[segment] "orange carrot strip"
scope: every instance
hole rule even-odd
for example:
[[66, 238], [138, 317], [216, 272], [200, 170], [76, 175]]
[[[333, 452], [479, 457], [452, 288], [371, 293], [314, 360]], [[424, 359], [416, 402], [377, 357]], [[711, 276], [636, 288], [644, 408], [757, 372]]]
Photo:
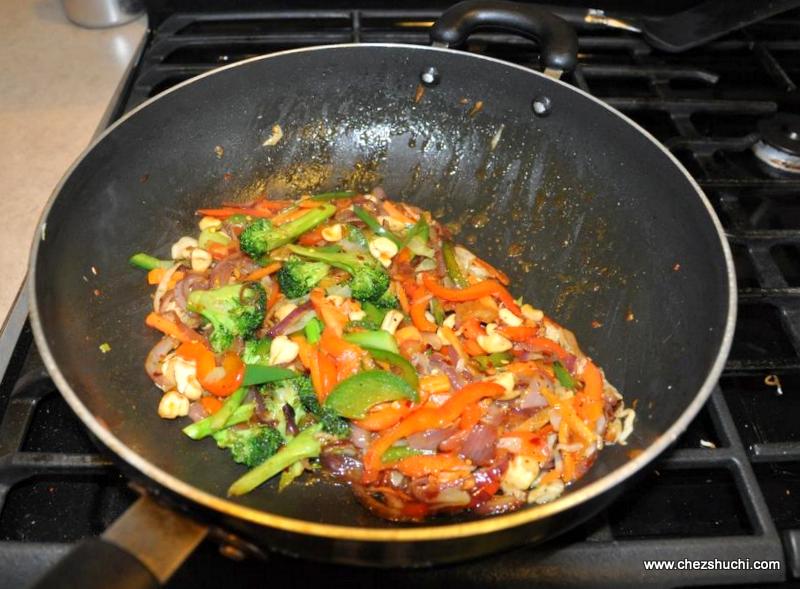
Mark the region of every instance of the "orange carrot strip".
[[576, 478], [576, 454], [573, 452], [561, 452], [562, 462], [562, 478], [565, 483], [569, 483]]
[[410, 325], [401, 328], [397, 330], [395, 334], [395, 338], [399, 346], [408, 341], [421, 341], [421, 336], [420, 332], [414, 325]]
[[275, 215], [273, 211], [251, 208], [246, 208], [225, 207], [221, 208], [201, 209], [197, 210], [197, 214], [204, 216], [208, 216], [220, 218], [226, 218], [235, 215], [243, 215], [253, 217], [269, 218]]
[[553, 482], [561, 477], [562, 472], [561, 468], [554, 468], [545, 473], [540, 480], [539, 485], [544, 485]]
[[465, 351], [471, 356], [476, 356], [485, 355], [486, 353], [480, 346], [476, 339], [465, 339], [462, 344]]
[[577, 415], [569, 399], [561, 399], [552, 392], [543, 386], [540, 390], [541, 393], [552, 407], [560, 412], [562, 418], [573, 432], [585, 441], [586, 443], [591, 444], [596, 440], [596, 436]]
[[397, 441], [417, 432], [442, 427], [458, 419], [466, 407], [485, 397], [498, 397], [504, 393], [503, 387], [495, 383], [483, 381], [469, 384], [462, 388], [443, 404], [437, 408], [423, 407], [413, 412], [404, 419], [388, 430], [369, 447], [365, 455], [363, 480], [365, 484], [375, 481], [378, 473], [383, 467], [381, 459], [385, 451]]
[[[166, 271], [164, 268], [156, 268], [149, 271], [147, 275], [148, 284], [153, 285], [159, 284], [163, 278]], [[178, 282], [184, 278], [185, 274], [181, 271], [175, 271], [168, 282], [168, 288], [173, 288]]]
[[297, 208], [292, 208], [278, 214], [271, 218], [271, 221], [274, 226], [278, 226], [297, 219], [303, 216], [309, 212], [309, 209]]
[[391, 403], [383, 403], [371, 409], [363, 419], [354, 421], [355, 425], [369, 431], [380, 431], [393, 426], [406, 416], [411, 411], [412, 407], [409, 402], [393, 402]]
[[410, 304], [406, 293], [403, 287], [397, 283], [393, 283], [393, 291], [397, 297], [402, 310], [406, 314], [410, 314]]
[[406, 215], [401, 211], [399, 207], [390, 201], [384, 200], [382, 204], [386, 212], [393, 218], [402, 223], [409, 225], [414, 225], [415, 221]]
[[242, 281], [246, 282], [253, 281], [257, 281], [261, 279], [274, 273], [279, 270], [281, 266], [281, 262], [274, 262], [267, 266], [256, 270], [245, 276]]
[[321, 225], [301, 235], [298, 239], [298, 244], [305, 246], [312, 246], [319, 242], [319, 241], [323, 240], [322, 233], [323, 229], [328, 225]]
[[279, 284], [276, 281], [272, 283], [269, 297], [267, 301], [267, 309], [271, 309], [275, 304], [281, 295]]
[[211, 396], [204, 396], [206, 397], [201, 397], [200, 402], [201, 404], [209, 415], [213, 415], [215, 413], [221, 408], [223, 404], [218, 398]]
[[428, 475], [443, 471], [458, 470], [472, 470], [472, 465], [453, 454], [435, 454], [431, 455], [420, 455], [410, 456], [399, 461], [391, 466], [407, 476], [414, 478]]
[[419, 379], [420, 389], [428, 395], [448, 392], [451, 388], [451, 384], [449, 378], [444, 374], [437, 374], [435, 375], [428, 375], [424, 376]]
[[202, 341], [201, 336], [191, 329], [182, 324], [178, 324], [172, 321], [169, 318], [151, 311], [147, 316], [145, 321], [146, 325], [153, 328], [182, 342], [197, 342]]

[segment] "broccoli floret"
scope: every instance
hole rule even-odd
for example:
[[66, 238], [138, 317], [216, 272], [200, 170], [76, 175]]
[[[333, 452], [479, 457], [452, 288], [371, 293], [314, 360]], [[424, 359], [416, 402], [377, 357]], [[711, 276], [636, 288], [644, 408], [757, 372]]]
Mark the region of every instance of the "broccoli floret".
[[269, 415], [269, 420], [275, 424], [275, 428], [282, 434], [286, 436], [287, 426], [287, 417], [284, 408], [287, 404], [290, 408], [296, 424], [301, 422], [305, 417], [307, 413], [301, 399], [301, 393], [307, 389], [313, 390], [310, 379], [304, 376], [299, 376], [265, 384], [259, 389], [264, 401], [265, 412]]
[[391, 290], [387, 289], [378, 299], [374, 301], [374, 305], [381, 309], [394, 309], [398, 308], [399, 302], [395, 294]]
[[228, 495], [237, 496], [247, 493], [289, 467], [303, 459], [319, 457], [322, 447], [318, 435], [322, 426], [318, 424], [309, 427], [301, 432], [284, 446], [274, 455], [261, 464], [249, 471], [239, 479], [232, 484], [228, 490]]
[[239, 236], [240, 246], [244, 252], [254, 259], [260, 258], [274, 249], [289, 243], [304, 233], [312, 229], [335, 213], [336, 206], [328, 204], [323, 204], [318, 208], [310, 209], [308, 213], [299, 218], [276, 227], [267, 219], [260, 218], [247, 225]]
[[353, 253], [332, 253], [322, 252], [316, 249], [293, 245], [288, 245], [289, 249], [300, 256], [325, 262], [333, 266], [347, 271], [351, 276], [349, 284], [354, 298], [360, 301], [374, 301], [380, 299], [387, 289], [390, 282], [389, 276], [380, 264], [372, 256]]
[[301, 297], [309, 293], [311, 289], [327, 275], [331, 266], [324, 262], [309, 262], [301, 259], [295, 256], [292, 256], [284, 262], [277, 275], [277, 279], [280, 286], [281, 293], [289, 299], [293, 299]]
[[246, 364], [255, 365], [255, 364], [268, 365], [269, 359], [269, 355], [271, 344], [271, 338], [265, 337], [260, 339], [254, 338], [245, 340], [243, 350], [241, 356], [242, 361]]
[[322, 406], [319, 402], [314, 391], [310, 381], [306, 377], [307, 384], [299, 389], [299, 398], [306, 411], [318, 419], [322, 426], [323, 431], [331, 435], [341, 438], [346, 437], [350, 435], [350, 426], [348, 421], [341, 417], [331, 408]]
[[248, 427], [230, 427], [212, 435], [220, 448], [228, 448], [235, 462], [252, 467], [262, 463], [277, 452], [282, 445], [284, 440], [280, 433], [275, 428], [264, 425], [255, 425]]
[[194, 290], [188, 297], [188, 309], [199, 314], [212, 324], [213, 330], [209, 340], [214, 351], [220, 353], [228, 349], [232, 343], [234, 337], [248, 337], [262, 324], [266, 308], [266, 293], [259, 283], [231, 284], [212, 290]]

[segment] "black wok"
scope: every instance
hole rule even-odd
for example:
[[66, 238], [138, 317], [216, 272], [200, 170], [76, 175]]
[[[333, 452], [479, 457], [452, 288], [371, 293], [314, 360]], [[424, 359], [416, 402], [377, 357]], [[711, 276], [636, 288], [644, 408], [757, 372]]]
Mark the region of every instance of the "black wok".
[[[538, 542], [582, 521], [608, 503], [628, 480], [675, 440], [702, 406], [718, 377], [730, 345], [735, 311], [734, 277], [729, 250], [707, 199], [680, 164], [644, 130], [591, 96], [545, 75], [497, 60], [438, 47], [358, 44], [305, 49], [256, 58], [198, 77], [146, 103], [108, 129], [80, 158], [58, 187], [42, 219], [31, 257], [32, 323], [45, 364], [73, 410], [147, 494], [196, 519], [202, 526], [177, 516], [164, 517], [178, 539], [158, 546], [162, 556], [181, 547], [172, 569], [210, 525], [229, 534], [228, 543], [245, 542], [309, 558], [366, 565], [415, 566], [466, 559], [526, 542]], [[265, 193], [273, 197], [338, 188], [370, 189], [378, 184], [395, 198], [410, 200], [461, 226], [460, 239], [512, 276], [515, 294], [522, 294], [575, 331], [582, 345], [639, 411], [630, 445], [606, 448], [589, 473], [554, 503], [486, 519], [465, 515], [421, 525], [393, 524], [372, 516], [355, 501], [349, 489], [324, 483], [292, 485], [280, 495], [271, 484], [235, 501], [225, 498], [225, 489], [242, 471], [211, 443], [191, 441], [156, 414], [158, 396], [141, 365], [156, 336], [142, 324], [151, 302], [142, 276], [127, 265], [127, 257], [138, 250], [163, 255], [177, 236], [196, 231], [195, 209], [227, 199], [247, 200]], [[565, 24], [532, 8], [498, 2], [481, 2], [451, 9], [433, 31], [434, 40], [456, 44], [478, 25], [501, 26], [539, 39], [548, 73], [573, 66], [577, 42]], [[126, 524], [93, 545], [93, 579], [80, 581], [80, 587], [109, 586], [108, 570], [127, 573], [129, 584], [154, 582], [123, 549], [132, 551], [162, 581], [170, 569], [133, 541], [159, 527], [151, 504], [149, 525], [129, 515]], [[69, 558], [45, 581], [53, 586], [83, 569]], [[263, 145], [277, 123], [284, 133], [276, 146]], [[97, 347], [105, 341], [112, 349], [104, 355]]]

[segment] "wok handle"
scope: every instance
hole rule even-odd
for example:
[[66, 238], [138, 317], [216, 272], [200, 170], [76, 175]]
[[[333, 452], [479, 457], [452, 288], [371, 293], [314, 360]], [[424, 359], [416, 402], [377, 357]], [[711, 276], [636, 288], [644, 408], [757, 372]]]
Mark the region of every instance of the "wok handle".
[[85, 540], [52, 567], [30, 589], [156, 589], [166, 582], [208, 533], [208, 528], [160, 505], [147, 496], [143, 496], [106, 530], [102, 537]]
[[576, 33], [568, 23], [547, 10], [535, 6], [502, 0], [467, 0], [454, 5], [443, 13], [431, 29], [430, 37], [433, 44], [449, 47], [460, 44], [477, 29], [497, 29], [513, 31], [538, 42], [545, 67], [545, 73], [554, 74], [572, 70], [577, 63], [578, 42]]

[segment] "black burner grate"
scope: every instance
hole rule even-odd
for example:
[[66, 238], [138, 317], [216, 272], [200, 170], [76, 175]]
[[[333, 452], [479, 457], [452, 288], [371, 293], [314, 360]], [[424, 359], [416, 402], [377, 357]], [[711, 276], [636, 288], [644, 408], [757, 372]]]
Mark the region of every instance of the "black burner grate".
[[[733, 351], [720, 385], [692, 426], [651, 472], [600, 516], [544, 547], [523, 549], [469, 564], [410, 573], [399, 571], [375, 572], [303, 562], [304, 580], [336, 578], [342, 582], [389, 587], [456, 585], [489, 587], [574, 586], [639, 587], [690, 586], [737, 583], [756, 586], [800, 576], [800, 410], [800, 179], [776, 177], [758, 165], [749, 148], [758, 139], [757, 122], [774, 112], [800, 112], [795, 82], [800, 79], [800, 13], [780, 16], [679, 56], [654, 52], [636, 34], [593, 28], [580, 29], [580, 66], [569, 81], [609, 102], [648, 129], [677, 155], [704, 188], [723, 223], [734, 251], [740, 294], [739, 317]], [[115, 469], [99, 455], [46, 376], [26, 330], [0, 388], [0, 575], [9, 587], [23, 584], [81, 537], [98, 533], [135, 498]], [[153, 32], [116, 111], [117, 116], [170, 86], [224, 64], [260, 54], [310, 45], [350, 42], [425, 43], [434, 12], [344, 10], [172, 16]], [[207, 542], [177, 574], [171, 588], [227, 583], [234, 575], [240, 585], [268, 582], [297, 586], [297, 562], [272, 556], [268, 571], [261, 562], [229, 563]], [[643, 558], [780, 559], [785, 564], [783, 571], [686, 572], [680, 576], [644, 572]], [[466, 49], [533, 67], [539, 66], [535, 44], [506, 35], [482, 34], [469, 39]]]

